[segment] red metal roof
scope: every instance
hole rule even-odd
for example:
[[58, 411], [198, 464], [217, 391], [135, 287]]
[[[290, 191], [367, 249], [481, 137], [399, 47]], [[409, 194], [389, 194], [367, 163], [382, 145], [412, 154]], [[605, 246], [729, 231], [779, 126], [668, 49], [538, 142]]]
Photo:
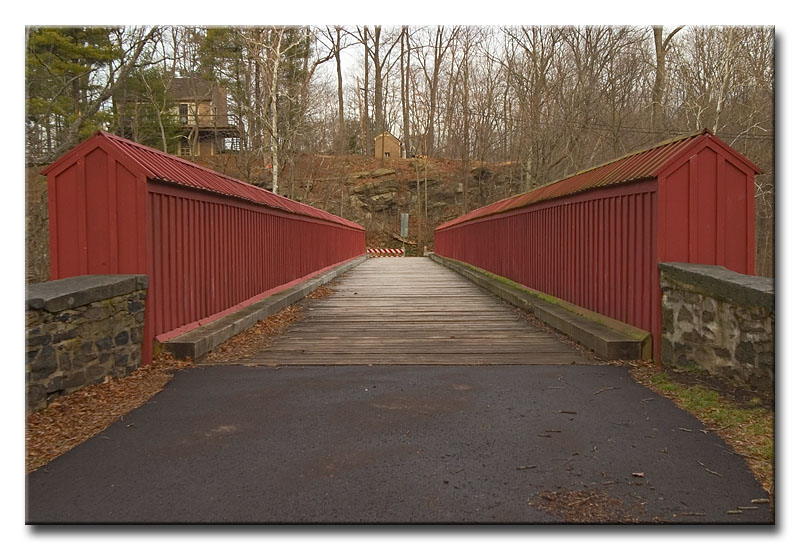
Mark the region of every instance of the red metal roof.
[[[703, 130], [691, 134], [671, 139], [646, 150], [634, 152], [601, 165], [585, 170], [530, 191], [484, 206], [438, 226], [437, 230], [449, 227], [475, 219], [541, 202], [575, 194], [597, 188], [654, 178], [675, 159], [700, 141], [709, 137], [725, 148], [732, 151], [729, 147], [707, 130]], [[737, 153], [738, 157], [751, 164]], [[757, 172], [759, 168], [752, 166]]]
[[[278, 209], [309, 217], [325, 220], [352, 228], [363, 229], [359, 224], [311, 206], [275, 194], [269, 191], [214, 171], [186, 160], [103, 131], [98, 131], [94, 136], [77, 147], [74, 151], [83, 145], [90, 146], [91, 140], [100, 140], [111, 145], [139, 167], [147, 178], [239, 198]], [[71, 156], [72, 150], [56, 161], [42, 172], [45, 174], [62, 164], [65, 158]]]

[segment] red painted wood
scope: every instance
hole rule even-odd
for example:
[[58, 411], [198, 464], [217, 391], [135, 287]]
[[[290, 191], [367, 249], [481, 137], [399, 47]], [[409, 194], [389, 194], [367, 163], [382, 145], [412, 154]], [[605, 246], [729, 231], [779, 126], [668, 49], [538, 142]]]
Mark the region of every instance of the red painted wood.
[[717, 154], [710, 149], [706, 149], [698, 154], [696, 172], [695, 200], [696, 222], [697, 233], [694, 239], [696, 243], [696, 263], [713, 265], [716, 261], [716, 197], [718, 192], [717, 159]]
[[715, 259], [714, 263], [718, 265], [725, 265], [725, 247], [726, 227], [725, 204], [724, 181], [725, 159], [722, 155], [717, 155], [716, 172], [717, 177], [716, 186], [717, 190], [716, 199], [715, 216], [716, 220], [715, 235], [716, 239], [715, 248]]
[[[590, 170], [520, 196], [489, 205], [438, 227], [435, 231], [435, 251], [442, 256], [453, 258], [501, 275], [527, 286], [654, 333], [654, 356], [660, 357], [661, 294], [657, 264], [666, 261], [698, 262], [721, 265], [743, 273], [754, 273], [754, 202], [752, 180], [758, 168], [714, 136], [703, 132], [681, 146], [669, 145], [657, 154], [649, 151]], [[637, 181], [609, 184], [622, 175], [647, 174]], [[513, 237], [505, 238], [505, 224], [519, 219]]]
[[149, 285], [145, 314], [145, 334], [142, 351], [145, 363], [151, 359], [153, 339], [158, 335], [201, 322], [222, 312], [233, 310], [255, 297], [365, 252], [364, 229], [357, 224], [312, 207], [270, 193], [152, 149], [101, 132], [70, 151], [46, 169], [49, 195], [51, 279], [94, 273], [147, 273]]
[[[341, 226], [326, 225], [322, 227], [310, 220], [276, 215], [274, 209], [264, 208], [261, 212], [244, 210], [231, 203], [219, 204], [210, 201], [208, 194], [200, 191], [183, 193], [181, 198], [172, 195], [168, 185], [152, 185], [150, 193], [155, 212], [167, 212], [166, 217], [154, 215], [152, 222], [158, 234], [160, 228], [168, 227], [168, 233], [175, 234], [160, 251], [156, 241], [153, 249], [164, 257], [160, 263], [166, 267], [165, 272], [156, 272], [154, 283], [165, 292], [160, 299], [166, 300], [165, 317], [156, 324], [154, 335], [162, 334], [235, 306], [251, 297], [325, 267], [357, 256], [364, 251], [364, 232]], [[197, 285], [210, 291], [200, 317], [189, 315], [184, 306], [192, 301], [192, 288]], [[254, 260], [261, 265], [275, 265], [278, 270], [262, 269], [265, 280], [258, 288], [253, 286], [249, 267]], [[193, 270], [190, 259], [204, 256], [211, 260], [211, 266], [202, 270]], [[189, 225], [191, 219], [211, 220], [210, 227], [217, 227], [216, 231], [200, 228], [194, 232]], [[251, 246], [244, 255], [240, 243], [246, 241], [258, 234], [261, 246]], [[260, 232], [264, 222], [273, 224], [273, 232]], [[195, 240], [184, 238], [181, 226], [196, 236]], [[197, 283], [186, 285], [182, 282], [194, 278]], [[185, 212], [199, 212], [195, 218]], [[281, 261], [271, 263], [276, 255]], [[209, 208], [211, 215], [201, 214]], [[251, 218], [256, 223], [244, 224]], [[288, 245], [281, 246], [280, 238]]]
[[746, 176], [747, 180], [746, 185], [746, 202], [747, 230], [746, 232], [748, 240], [746, 254], [747, 258], [746, 261], [747, 269], [746, 273], [751, 274], [755, 274], [755, 245], [755, 195], [754, 174], [747, 171]]
[[80, 220], [78, 213], [78, 207], [80, 188], [76, 163], [49, 180], [48, 187], [55, 192], [49, 194], [48, 199], [52, 204], [55, 215], [49, 218], [50, 232], [56, 234], [57, 247], [51, 251], [51, 279], [58, 279], [84, 274], [80, 262], [80, 241], [78, 227]]
[[[725, 209], [727, 234], [725, 250], [726, 264], [731, 270], [747, 273], [747, 250], [746, 246], [748, 225], [745, 210], [746, 206], [747, 176], [727, 162], [725, 167], [726, 177], [726, 194]], [[745, 242], [745, 247], [739, 244]]]
[[107, 155], [100, 149], [96, 149], [84, 157], [85, 204], [85, 208], [92, 214], [86, 216], [86, 255], [87, 269], [88, 273], [106, 274], [110, 272], [110, 268], [109, 215], [110, 206], [109, 201], [109, 187], [108, 180], [105, 176], [107, 171]]
[[118, 189], [116, 163], [112, 157], [105, 155], [105, 169], [108, 176], [108, 213], [109, 217], [108, 221], [109, 255], [110, 264], [109, 269], [109, 273], [121, 273], [119, 263], [119, 239], [118, 230], [119, 224], [118, 220], [119, 204], [117, 193]]
[[85, 163], [85, 156], [77, 161], [76, 166], [77, 173], [76, 176], [75, 197], [76, 212], [75, 210], [74, 226], [77, 231], [78, 241], [78, 268], [80, 274], [87, 273], [91, 273], [88, 269], [87, 219], [87, 203]]

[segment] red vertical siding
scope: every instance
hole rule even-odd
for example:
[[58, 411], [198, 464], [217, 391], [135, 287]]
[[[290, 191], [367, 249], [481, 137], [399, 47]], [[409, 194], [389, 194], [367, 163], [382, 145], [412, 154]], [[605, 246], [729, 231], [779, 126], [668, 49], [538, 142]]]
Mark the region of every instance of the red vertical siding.
[[98, 274], [107, 274], [111, 272], [110, 219], [109, 214], [112, 209], [109, 198], [109, 191], [112, 186], [107, 183], [106, 175], [108, 171], [108, 156], [103, 150], [98, 148], [85, 156], [85, 202], [87, 211], [86, 224], [87, 272]]
[[49, 178], [50, 213], [53, 220], [51, 224], [51, 250], [55, 253], [51, 262], [51, 280], [85, 274], [144, 273], [145, 269], [140, 260], [140, 252], [145, 240], [138, 232], [139, 217], [144, 215], [139, 204], [136, 177], [123, 165], [102, 149], [96, 148], [80, 159]]
[[[654, 294], [651, 282], [658, 272], [654, 253], [649, 252], [655, 247], [654, 212], [656, 212], [656, 181], [651, 181], [588, 192], [572, 197], [555, 200], [437, 230], [435, 234], [435, 250], [440, 255], [453, 258], [501, 275], [524, 285], [646, 330], [652, 330], [653, 318], [649, 313], [657, 308], [660, 292]], [[511, 225], [515, 227], [512, 238], [496, 238], [504, 233], [503, 228]]]
[[[72, 150], [47, 169], [50, 223], [51, 280], [86, 274], [146, 273], [149, 281], [142, 352], [145, 363], [151, 359], [153, 337], [177, 329], [188, 328], [286, 284], [365, 252], [364, 229], [356, 224], [221, 175], [127, 141], [101, 133]], [[153, 173], [146, 166], [168, 173], [170, 178], [187, 178], [185, 184], [164, 184], [153, 179]]]
[[[666, 178], [665, 201], [665, 218], [669, 223], [664, 235], [666, 246], [664, 255], [672, 261], [689, 262], [689, 224], [690, 220], [689, 209], [689, 166], [688, 161]], [[675, 223], [680, 219], [680, 223]]]
[[687, 154], [686, 158], [680, 159], [661, 176], [663, 183], [659, 190], [664, 204], [660, 213], [663, 244], [659, 254], [659, 262], [676, 261], [725, 266], [733, 271], [752, 274], [753, 270], [748, 261], [754, 228], [749, 227], [748, 219], [755, 214], [749, 194], [753, 192], [748, 184], [753, 172], [737, 162], [724, 151], [711, 142], [702, 144]]
[[55, 233], [54, 245], [51, 251], [51, 279], [64, 278], [84, 274], [80, 263], [80, 249], [82, 245], [79, 236], [78, 226], [81, 222], [78, 215], [78, 203], [82, 200], [83, 190], [82, 182], [78, 180], [77, 163], [51, 178], [48, 183], [48, 193], [50, 205], [50, 217], [51, 235]]
[[159, 266], [151, 275], [152, 306], [157, 313], [148, 333], [155, 336], [187, 327], [275, 288], [332, 265], [360, 255], [365, 250], [364, 232], [323, 220], [316, 220], [235, 199], [164, 184], [150, 183], [148, 194], [151, 212], [152, 241], [149, 247], [152, 265]]
[[747, 243], [747, 234], [748, 230], [744, 208], [746, 204], [747, 180], [746, 175], [736, 169], [729, 163], [725, 163], [726, 181], [725, 206], [726, 226], [728, 235], [725, 248], [725, 264], [735, 271], [747, 273], [747, 250], [740, 243]]
[[[717, 264], [742, 273], [754, 273], [754, 238], [753, 177], [758, 168], [713, 136], [703, 133], [683, 142], [678, 141], [615, 161], [525, 194], [478, 209], [435, 229], [435, 252], [495, 272], [524, 285], [654, 333], [654, 356], [660, 357], [661, 303], [658, 262], [672, 261]], [[502, 226], [513, 222], [519, 229], [514, 238], [503, 238]], [[612, 172], [616, 177], [636, 179], [637, 174], [650, 172], [650, 176], [628, 184], [625, 179], [610, 185]]]
[[717, 263], [716, 224], [717, 213], [716, 208], [716, 196], [719, 191], [718, 187], [721, 183], [717, 173], [717, 156], [711, 149], [706, 149], [698, 154], [696, 178], [691, 183], [697, 191], [694, 199], [697, 231], [696, 238], [697, 253], [693, 262], [712, 265]]

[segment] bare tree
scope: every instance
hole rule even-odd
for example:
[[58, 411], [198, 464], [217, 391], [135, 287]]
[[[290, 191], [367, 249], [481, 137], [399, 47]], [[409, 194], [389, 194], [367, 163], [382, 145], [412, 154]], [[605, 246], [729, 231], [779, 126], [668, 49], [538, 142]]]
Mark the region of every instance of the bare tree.
[[410, 151], [409, 120], [409, 100], [408, 96], [409, 92], [410, 66], [410, 57], [411, 53], [409, 31], [408, 26], [403, 26], [401, 30], [400, 41], [401, 48], [400, 55], [400, 89], [402, 117], [402, 136], [403, 148], [406, 153]]
[[337, 85], [338, 109], [338, 120], [337, 133], [335, 150], [341, 154], [345, 152], [345, 133], [344, 100], [342, 66], [341, 55], [342, 51], [350, 45], [342, 41], [345, 36], [342, 26], [328, 26], [325, 30], [325, 35], [329, 41], [330, 45], [330, 52], [334, 56], [336, 63]]
[[403, 36], [403, 32], [391, 32], [387, 35], [383, 35], [382, 26], [374, 26], [371, 31], [367, 26], [357, 29], [356, 39], [364, 46], [365, 67], [364, 78], [364, 110], [367, 114], [369, 101], [368, 90], [369, 66], [371, 65], [374, 76], [374, 89], [372, 105], [374, 116], [374, 132], [370, 134], [370, 138], [386, 130], [385, 109], [385, 93], [384, 86], [386, 79], [386, 72], [391, 66], [390, 60], [392, 52]]
[[679, 26], [674, 29], [664, 38], [662, 26], [652, 26], [655, 49], [655, 72], [652, 90], [651, 117], [651, 128], [660, 133], [665, 131], [664, 97], [667, 72], [666, 65], [666, 56], [671, 47], [671, 41], [684, 26]]
[[427, 86], [428, 94], [428, 100], [427, 121], [425, 125], [425, 151], [427, 155], [434, 154], [436, 144], [435, 135], [436, 129], [434, 125], [438, 113], [437, 106], [440, 75], [443, 62], [454, 42], [459, 31], [458, 27], [451, 28], [439, 26], [427, 33], [425, 47], [418, 49], [418, 57]]
[[507, 39], [505, 56], [506, 74], [514, 91], [519, 107], [518, 117], [522, 132], [520, 147], [525, 156], [525, 188], [530, 189], [536, 184], [544, 184], [549, 178], [550, 169], [556, 164], [550, 158], [555, 148], [555, 135], [542, 131], [553, 94], [553, 71], [561, 33], [559, 29], [549, 28], [525, 27], [520, 29], [504, 29]]
[[470, 179], [469, 165], [470, 153], [470, 130], [471, 120], [469, 111], [470, 109], [470, 82], [469, 78], [470, 53], [473, 46], [471, 40], [471, 32], [468, 27], [464, 32], [462, 47], [463, 56], [461, 62], [462, 100], [461, 106], [463, 123], [462, 132], [462, 157], [463, 209], [465, 213], [468, 211], [468, 183]]

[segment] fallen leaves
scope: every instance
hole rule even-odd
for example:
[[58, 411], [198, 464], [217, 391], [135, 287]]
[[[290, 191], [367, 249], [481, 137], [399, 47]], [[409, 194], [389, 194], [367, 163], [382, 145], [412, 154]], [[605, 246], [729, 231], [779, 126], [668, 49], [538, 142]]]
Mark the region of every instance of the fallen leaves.
[[155, 358], [151, 364], [143, 366], [124, 378], [107, 378], [103, 383], [86, 387], [72, 393], [55, 398], [46, 409], [28, 414], [26, 421], [26, 473], [30, 473], [100, 432], [132, 410], [142, 405], [161, 390], [172, 377], [171, 371], [191, 367], [191, 362], [174, 360], [168, 353]]
[[[26, 420], [26, 474], [45, 465], [52, 460], [99, 433], [131, 411], [142, 405], [163, 389], [172, 376], [173, 371], [192, 367], [194, 363], [174, 359], [168, 354], [162, 354], [153, 359], [152, 363], [140, 367], [128, 376], [123, 378], [106, 377], [103, 383], [86, 387], [72, 393], [55, 398], [46, 409], [28, 414]], [[303, 309], [302, 305], [292, 305], [265, 319], [219, 346], [206, 357], [206, 361], [230, 362], [261, 350], [277, 335], [282, 333], [303, 316]], [[326, 286], [321, 286], [305, 297], [309, 299], [323, 298], [334, 292]], [[135, 429], [135, 424], [127, 424], [127, 429]]]
[[250, 328], [234, 336], [215, 348], [203, 359], [203, 363], [231, 363], [253, 355], [265, 349], [275, 337], [285, 332], [287, 328], [303, 317], [303, 308], [298, 305], [291, 305], [260, 321]]
[[640, 516], [642, 512], [625, 506], [621, 501], [608, 495], [594, 491], [580, 490], [564, 490], [560, 491], [543, 491], [538, 494], [538, 498], [533, 497], [528, 500], [528, 505], [543, 511], [566, 523], [636, 523], [641, 521]]

